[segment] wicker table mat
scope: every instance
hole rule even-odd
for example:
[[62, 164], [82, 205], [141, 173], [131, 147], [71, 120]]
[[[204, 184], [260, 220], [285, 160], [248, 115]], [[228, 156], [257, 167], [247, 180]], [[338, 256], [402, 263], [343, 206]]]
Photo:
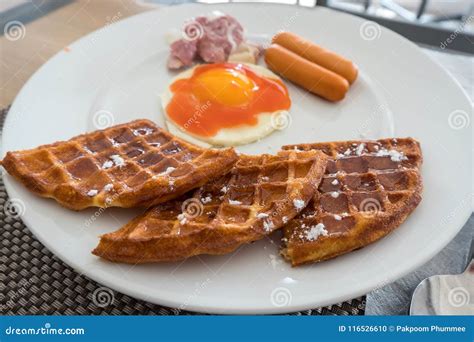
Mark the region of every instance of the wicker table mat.
[[[104, 287], [84, 276], [77, 273], [55, 256], [35, 238], [14, 212], [14, 206], [10, 205], [3, 181], [0, 177], [0, 236], [1, 240], [0, 259], [0, 314], [9, 315], [38, 315], [42, 314], [87, 315], [109, 314], [114, 315], [169, 315], [196, 314], [187, 311], [165, 307], [138, 300]], [[363, 315], [365, 306], [365, 296], [350, 301], [312, 310], [294, 313], [298, 315]], [[0, 127], [3, 127], [3, 122], [8, 110], [0, 110]]]

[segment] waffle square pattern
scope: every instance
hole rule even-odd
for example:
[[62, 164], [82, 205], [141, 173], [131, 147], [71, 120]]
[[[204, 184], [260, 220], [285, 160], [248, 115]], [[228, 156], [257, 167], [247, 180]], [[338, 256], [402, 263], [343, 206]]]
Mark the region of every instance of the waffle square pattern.
[[103, 235], [98, 246], [93, 253], [109, 260], [130, 263], [141, 263], [159, 261], [176, 261], [200, 254], [223, 254], [231, 252], [241, 245], [263, 238], [292, 220], [298, 213], [302, 211], [314, 195], [326, 168], [327, 157], [324, 153], [317, 151], [300, 152], [294, 151], [284, 151], [276, 156], [268, 155], [248, 156], [242, 155], [230, 173], [195, 190], [180, 199], [153, 207], [115, 232]]
[[419, 143], [410, 138], [402, 139], [385, 139], [373, 141], [352, 141], [284, 146], [286, 150], [322, 151], [331, 158], [328, 162], [326, 171], [318, 190], [309, 204], [298, 216], [285, 227], [282, 253], [285, 258], [295, 265], [326, 260], [365, 246], [385, 236], [398, 227], [417, 206], [421, 200], [422, 183], [419, 169], [423, 160]]
[[79, 210], [89, 207], [126, 207], [149, 206], [170, 200], [225, 174], [232, 168], [238, 158], [233, 149], [203, 149], [188, 143], [168, 133], [150, 121], [142, 119], [77, 136], [67, 141], [62, 141], [28, 150], [8, 152], [2, 162], [2, 166], [30, 190], [41, 196], [52, 198], [67, 208]]

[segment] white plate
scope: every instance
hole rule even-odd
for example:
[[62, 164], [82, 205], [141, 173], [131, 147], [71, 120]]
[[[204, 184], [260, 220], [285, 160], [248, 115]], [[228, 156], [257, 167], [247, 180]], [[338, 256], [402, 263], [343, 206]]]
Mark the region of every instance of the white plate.
[[86, 224], [96, 211], [72, 212], [57, 205], [54, 201], [38, 198], [8, 176], [4, 178], [9, 195], [24, 205], [23, 219], [35, 236], [60, 258], [80, 272], [109, 287], [132, 296], [168, 306], [215, 313], [278, 313], [312, 308], [356, 297], [406, 274], [427, 261], [456, 235], [470, 214], [471, 132], [465, 120], [470, 120], [470, 103], [458, 84], [439, 66], [427, 57], [418, 47], [394, 33], [358, 18], [320, 8], [312, 9], [264, 4], [233, 4], [209, 6], [190, 5], [165, 8], [126, 19], [83, 38], [50, 60], [29, 80], [16, 99], [6, 121], [3, 138], [3, 151], [35, 147], [40, 144], [65, 139], [107, 124], [145, 117], [163, 124], [158, 97], [172, 76], [165, 68], [167, 52], [164, 35], [169, 30], [180, 27], [185, 19], [216, 9], [232, 14], [241, 21], [250, 35], [269, 37], [281, 29], [293, 31], [351, 58], [360, 68], [360, 76], [343, 102], [335, 104], [325, 102], [292, 86], [290, 90], [293, 100], [291, 126], [261, 141], [241, 148], [243, 152], [258, 153], [275, 151], [283, 144], [356, 138], [362, 133], [371, 138], [390, 136], [413, 136], [421, 141], [425, 160], [422, 171], [425, 185], [424, 201], [402, 226], [389, 236], [368, 247], [324, 263], [302, 267], [292, 268], [278, 257], [278, 238], [268, 239], [240, 248], [232, 255], [195, 257], [182, 263], [131, 266], [103, 261], [89, 253], [98, 244], [98, 235], [115, 230], [134, 216], [135, 210], [108, 209], [91, 224]]

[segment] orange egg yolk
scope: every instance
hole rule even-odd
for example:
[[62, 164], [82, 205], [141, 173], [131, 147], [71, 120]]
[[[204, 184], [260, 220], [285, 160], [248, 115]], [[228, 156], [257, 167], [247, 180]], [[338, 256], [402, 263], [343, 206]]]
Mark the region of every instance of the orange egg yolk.
[[279, 80], [261, 76], [243, 64], [222, 63], [199, 66], [195, 68], [190, 78], [177, 80], [170, 86], [172, 97], [166, 108], [166, 112], [172, 121], [189, 132], [199, 136], [208, 137], [214, 136], [223, 128], [230, 128], [245, 125], [255, 126], [258, 122], [258, 114], [290, 109], [291, 102], [286, 86]]

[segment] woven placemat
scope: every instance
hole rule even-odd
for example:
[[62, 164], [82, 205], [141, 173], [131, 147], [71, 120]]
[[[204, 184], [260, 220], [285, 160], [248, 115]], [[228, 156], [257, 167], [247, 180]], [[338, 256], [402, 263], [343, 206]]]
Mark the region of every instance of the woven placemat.
[[[0, 181], [0, 237], [1, 241], [0, 258], [0, 314], [7, 315], [51, 315], [55, 314], [68, 315], [180, 315], [196, 314], [185, 310], [165, 307], [138, 300], [104, 287], [99, 284], [76, 272], [57, 258], [35, 238], [15, 213], [15, 207], [9, 200], [4, 186], [2, 177]], [[298, 315], [364, 315], [365, 297], [361, 297], [353, 300], [325, 307], [294, 313]], [[9, 109], [0, 110], [0, 127], [3, 127], [3, 121]]]

